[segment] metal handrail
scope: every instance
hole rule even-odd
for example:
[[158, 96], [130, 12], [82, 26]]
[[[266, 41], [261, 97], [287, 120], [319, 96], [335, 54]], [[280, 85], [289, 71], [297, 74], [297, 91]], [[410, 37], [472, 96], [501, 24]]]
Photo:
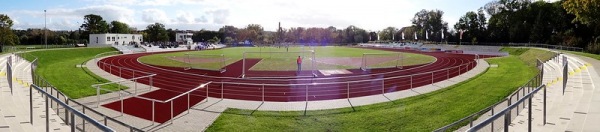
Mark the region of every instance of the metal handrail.
[[[524, 88], [528, 86], [528, 84], [532, 83], [532, 81], [539, 81], [536, 83], [541, 83], [541, 79], [543, 78], [543, 68], [542, 66], [542, 71], [535, 76], [526, 83], [519, 87], [520, 88], [514, 91], [504, 99], [500, 101], [495, 104], [488, 107], [482, 110], [487, 112], [489, 109], [497, 106], [497, 104], [501, 103], [508, 100], [508, 101], [512, 98], [522, 90], [524, 90]], [[440, 131], [445, 131], [451, 127], [453, 127], [458, 124], [462, 122], [467, 119], [469, 119], [480, 114], [479, 112], [470, 115], [452, 123], [443, 127], [439, 128], [433, 131], [439, 132]], [[546, 61], [546, 62], [551, 60], [547, 60], [543, 61], [538, 58], [537, 61], [542, 63]], [[558, 54], [555, 54], [555, 56], [553, 58], [558, 56]], [[512, 103], [512, 102], [508, 102], [510, 103]]]
[[[471, 119], [476, 116], [484, 113], [487, 112], [495, 107], [499, 104], [504, 102], [505, 101], [510, 101], [510, 98], [514, 97], [517, 93], [518, 95], [520, 91], [524, 90], [528, 84], [533, 83], [531, 82], [540, 78], [542, 74], [540, 73], [537, 75], [522, 86], [520, 87], [508, 96], [500, 101], [477, 112], [463, 118], [459, 120], [440, 128], [439, 128], [434, 131], [438, 132], [441, 131], [445, 131], [451, 127], [453, 127], [458, 124], [464, 121], [464, 120]], [[511, 102], [510, 102], [508, 103], [513, 103]]]
[[117, 83], [124, 82], [132, 80], [135, 80], [148, 77], [156, 76], [158, 74], [153, 74], [149, 75], [138, 77], [127, 79], [123, 79], [116, 81], [108, 82], [106, 83], [96, 84], [90, 85], [93, 87], [106, 85], [111, 84]]
[[76, 104], [75, 105], [81, 106], [84, 111], [83, 111], [85, 115], [85, 110], [90, 111], [94, 113], [103, 117], [104, 117], [105, 121], [105, 125], [106, 124], [106, 120], [110, 120], [113, 121], [113, 122], [129, 128], [131, 132], [132, 131], [137, 131], [142, 132], [144, 131], [140, 129], [129, 125], [120, 121], [103, 114], [102, 113], [89, 107], [81, 103], [71, 99], [68, 99], [68, 102], [72, 102]]
[[[51, 84], [40, 76], [34, 73], [32, 75], [33, 78], [34, 76], [34, 84], [39, 87], [37, 83], [41, 83], [50, 88], [52, 92], [53, 91], [56, 92], [57, 96], [58, 97], [54, 97], [54, 95], [49, 94], [46, 96], [50, 96], [51, 98], [55, 98], [59, 100], [58, 95], [60, 95], [68, 102], [74, 102], [81, 105], [81, 103], [71, 99], [62, 92], [58, 90]], [[27, 61], [22, 55], [29, 55], [35, 58], [31, 63], [36, 62], [40, 59], [36, 56], [31, 54], [28, 52], [23, 52], [21, 53], [17, 53], [16, 56], [21, 59]], [[107, 118], [114, 121], [113, 122], [117, 123], [123, 126], [130, 128], [130, 130], [141, 131], [143, 131], [142, 130], [129, 125], [117, 120], [111, 118]], [[109, 117], [96, 111], [92, 109], [88, 108], [88, 110], [91, 110], [96, 113], [106, 118]], [[83, 107], [88, 107], [86, 106], [85, 106]], [[32, 72], [36, 72], [34, 71], [33, 71]]]
[[[90, 123], [103, 131], [108, 132], [114, 132], [114, 130], [113, 129], [108, 127], [108, 126], [103, 125], [92, 118], [82, 113], [63, 102], [59, 99], [49, 94], [45, 91], [40, 88], [36, 85], [35, 84], [31, 84], [30, 87], [30, 94], [32, 93], [32, 89], [34, 89], [43, 94], [46, 99], [49, 98], [52, 100], [53, 100], [63, 107], [69, 111], [73, 114], [76, 115], [84, 120], [88, 121]], [[49, 117], [47, 109], [46, 112], [46, 119], [50, 118]], [[46, 121], [46, 125], [48, 125], [49, 121], [47, 119]], [[30, 116], [33, 116], [33, 114], [34, 113], [30, 112]], [[46, 100], [46, 106], [48, 102]], [[75, 126], [71, 126], [73, 130], [73, 128]], [[31, 102], [30, 105], [33, 105]], [[48, 130], [48, 127], [45, 128]], [[30, 121], [33, 122], [33, 120]]]
[[170, 102], [175, 99], [190, 93], [197, 90], [201, 88], [205, 88], [205, 86], [211, 83], [213, 83], [211, 82], [213, 81], [202, 84], [199, 86], [193, 89], [189, 90], [186, 92], [180, 94], [169, 99], [165, 100], [158, 100], [144, 97], [140, 96], [136, 96], [136, 98], [138, 98], [151, 101], [162, 103], [165, 103]]
[[508, 112], [509, 112], [516, 107], [517, 107], [527, 99], [534, 95], [535, 94], [542, 89], [543, 89], [547, 86], [544, 84], [543, 84], [539, 86], [531, 92], [524, 96], [520, 99], [518, 101], [499, 112], [493, 115], [489, 118], [485, 120], [480, 123], [475, 125], [467, 130], [468, 132], [472, 132], [477, 131], [496, 120], [497, 119], [503, 116]]
[[[427, 72], [408, 75], [397, 76], [384, 78], [379, 78], [363, 80], [350, 81], [340, 82], [315, 83], [295, 84], [263, 84], [249, 83], [229, 82], [215, 82], [213, 83], [232, 84], [240, 85], [263, 86], [295, 86], [314, 85], [321, 85], [340, 84], [350, 83], [367, 82], [377, 80], [397, 79], [400, 78], [409, 77], [419, 75], [433, 74], [432, 73], [444, 71], [449, 70], [455, 68], [459, 68], [464, 66], [473, 65], [473, 63], [476, 63], [476, 61], [472, 61], [474, 62], [471, 62], [448, 68]], [[469, 71], [463, 71], [465, 72], [459, 72], [461, 73], [465, 73]]]

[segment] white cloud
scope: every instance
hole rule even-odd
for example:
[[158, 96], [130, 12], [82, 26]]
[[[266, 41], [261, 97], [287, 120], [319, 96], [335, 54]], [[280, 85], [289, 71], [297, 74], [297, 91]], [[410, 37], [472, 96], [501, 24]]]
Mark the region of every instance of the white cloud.
[[199, 17], [201, 18], [195, 18], [195, 21], [199, 23], [204, 23], [208, 22], [207, 18], [204, 16]]
[[147, 23], [157, 23], [155, 22], [162, 23], [170, 23], [171, 21], [168, 17], [166, 13], [162, 10], [158, 9], [147, 9], [142, 11], [142, 20]]
[[177, 15], [175, 23], [189, 24], [202, 23], [206, 23], [207, 21], [207, 19], [203, 16], [201, 16], [198, 18], [192, 13], [191, 12], [179, 10], [178, 12], [177, 10]]
[[128, 5], [147, 6], [166, 6], [183, 4], [187, 4], [187, 5], [191, 4], [195, 5], [200, 4], [205, 0], [91, 0], [91, 1], [99, 4], [103, 4], [122, 5]]
[[[23, 29], [30, 28], [42, 28], [44, 23], [44, 16], [45, 14], [48, 21], [48, 28], [51, 29], [58, 30], [77, 29], [83, 21], [83, 16], [90, 14], [94, 14], [102, 16], [104, 20], [108, 22], [116, 20], [129, 24], [134, 24], [134, 11], [130, 9], [124, 7], [109, 5], [102, 5], [100, 6], [90, 6], [78, 8], [71, 9], [63, 8], [55, 8], [46, 10], [46, 14], [43, 10], [39, 11], [23, 10], [14, 11], [10, 12], [11, 15], [25, 17], [41, 19], [41, 23], [23, 23], [15, 26]], [[49, 21], [54, 20], [56, 21]]]
[[222, 9], [218, 9], [220, 10], [209, 11], [206, 13], [212, 15], [213, 17], [213, 23], [216, 24], [226, 24], [228, 20], [229, 14], [229, 10]]

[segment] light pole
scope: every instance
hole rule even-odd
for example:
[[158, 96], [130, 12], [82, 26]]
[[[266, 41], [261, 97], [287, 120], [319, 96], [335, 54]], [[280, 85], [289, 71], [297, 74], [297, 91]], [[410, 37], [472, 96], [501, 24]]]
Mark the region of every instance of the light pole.
[[46, 10], [44, 10], [44, 23], [45, 21], [44, 26], [44, 43], [46, 47], [46, 50], [48, 48], [47, 41], [47, 34], [46, 19]]

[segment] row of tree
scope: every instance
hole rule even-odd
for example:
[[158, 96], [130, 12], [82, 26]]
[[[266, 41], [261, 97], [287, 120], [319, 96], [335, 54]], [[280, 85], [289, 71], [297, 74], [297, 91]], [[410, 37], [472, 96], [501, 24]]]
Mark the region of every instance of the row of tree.
[[[600, 16], [600, 0], [563, 0], [550, 3], [544, 1], [518, 0], [499, 0], [490, 2], [481, 8], [476, 12], [468, 12], [463, 16], [459, 20], [454, 26], [455, 31], [459, 34], [463, 30], [463, 37], [465, 41], [476, 42], [499, 42], [506, 43], [510, 42], [519, 43], [543, 43], [557, 45], [573, 46], [587, 48], [588, 52], [600, 53]], [[485, 12], [491, 17], [487, 21]]]

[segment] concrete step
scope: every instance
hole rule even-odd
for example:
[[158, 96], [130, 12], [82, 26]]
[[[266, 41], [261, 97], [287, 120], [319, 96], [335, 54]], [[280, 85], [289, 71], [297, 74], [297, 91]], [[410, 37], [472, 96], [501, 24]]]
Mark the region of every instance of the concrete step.
[[[23, 61], [19, 63], [13, 63], [16, 65], [13, 69], [14, 76], [17, 81], [13, 81], [13, 94], [11, 95], [8, 89], [2, 89], [2, 100], [0, 100], [0, 104], [2, 106], [2, 111], [3, 117], [0, 117], [9, 124], [10, 131], [22, 131], [26, 132], [33, 131], [45, 131], [46, 129], [45, 118], [46, 120], [44, 105], [45, 101], [38, 92], [33, 94], [34, 113], [33, 126], [30, 122], [29, 96], [29, 87], [26, 85], [31, 84], [31, 74], [30, 64]], [[50, 121], [50, 131], [70, 131], [70, 128], [56, 115], [54, 110], [50, 108], [49, 113], [52, 114], [48, 117]], [[6, 82], [1, 80], [7, 80], [6, 76], [0, 76], [0, 88], [5, 88], [9, 86]], [[6, 58], [0, 58], [1, 60]]]
[[532, 102], [532, 106], [527, 106], [513, 121], [509, 129], [512, 131], [527, 131], [528, 113], [530, 107], [532, 110], [532, 121], [533, 131], [556, 131], [577, 130], [575, 128], [580, 128], [584, 121], [580, 115], [576, 115], [589, 108], [589, 102], [591, 95], [586, 91], [590, 90], [589, 85], [587, 85], [591, 80], [585, 77], [589, 78], [589, 72], [579, 69], [581, 68], [576, 65], [584, 63], [578, 63], [574, 61], [568, 62], [573, 72], [577, 72], [569, 76], [565, 93], [563, 96], [562, 83], [562, 73], [562, 66], [558, 65], [556, 60], [552, 60], [545, 64], [544, 79], [544, 83], [547, 84], [547, 95], [546, 102], [548, 113], [546, 126], [544, 125], [543, 118], [543, 90], [534, 95]]

